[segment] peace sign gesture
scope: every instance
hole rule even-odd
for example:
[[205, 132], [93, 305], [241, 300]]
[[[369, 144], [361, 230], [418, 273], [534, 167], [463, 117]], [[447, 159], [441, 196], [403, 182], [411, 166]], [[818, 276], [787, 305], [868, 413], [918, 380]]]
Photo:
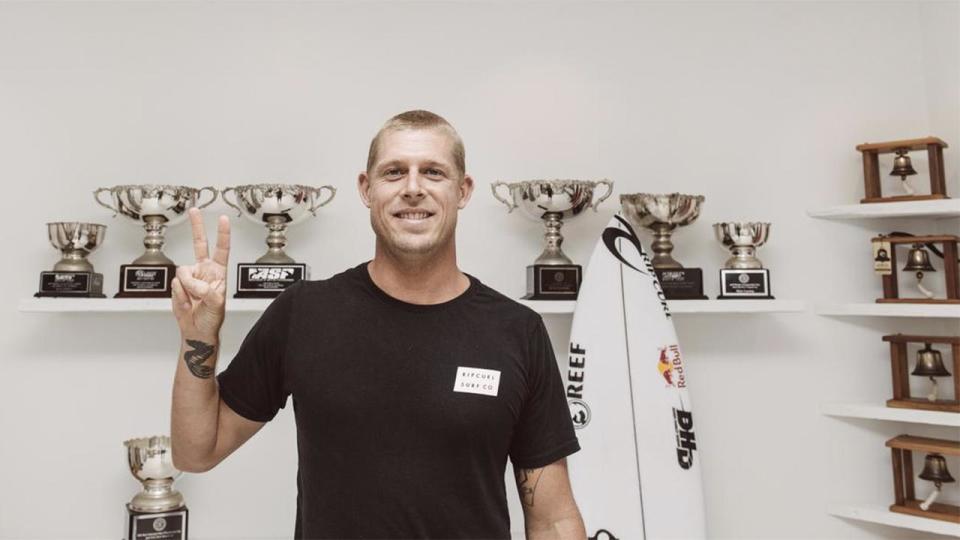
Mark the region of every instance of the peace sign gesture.
[[192, 229], [194, 250], [196, 261], [193, 265], [179, 266], [172, 282], [172, 294], [173, 312], [183, 335], [198, 338], [217, 339], [225, 314], [227, 267], [229, 255], [230, 233], [229, 219], [223, 215], [219, 216], [216, 247], [212, 258], [210, 258], [201, 214], [198, 209], [192, 208], [188, 211]]

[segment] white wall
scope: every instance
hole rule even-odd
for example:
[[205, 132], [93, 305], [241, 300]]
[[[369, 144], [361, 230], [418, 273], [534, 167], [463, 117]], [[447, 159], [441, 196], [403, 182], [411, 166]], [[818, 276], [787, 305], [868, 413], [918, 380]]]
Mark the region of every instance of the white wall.
[[[91, 200], [93, 188], [124, 183], [178, 183], [221, 186], [270, 180], [335, 185], [341, 192], [318, 218], [290, 231], [290, 252], [323, 278], [372, 255], [373, 236], [353, 185], [374, 131], [392, 114], [415, 107], [434, 110], [452, 121], [466, 141], [468, 168], [480, 184], [459, 228], [461, 266], [491, 286], [517, 297], [523, 292], [523, 268], [540, 252], [542, 227], [508, 214], [488, 193], [491, 180], [539, 177], [610, 177], [618, 193], [679, 191], [707, 195], [701, 219], [675, 236], [679, 261], [705, 269], [707, 290], [716, 294], [716, 271], [727, 255], [711, 236], [710, 223], [733, 219], [772, 220], [772, 237], [759, 256], [771, 269], [774, 294], [784, 299], [870, 301], [882, 293], [870, 266], [868, 237], [893, 228], [958, 233], [958, 220], [844, 223], [808, 219], [805, 210], [860, 200], [863, 188], [858, 143], [934, 135], [947, 139], [948, 192], [960, 197], [956, 154], [960, 141], [956, 2], [744, 3], [362, 3], [194, 3], [0, 4], [0, 177], [8, 195], [0, 235], [12, 263], [3, 271], [0, 359], [0, 538], [102, 538], [121, 534], [124, 504], [139, 487], [125, 469], [122, 440], [168, 430], [169, 400], [178, 336], [170, 315], [18, 314], [17, 301], [34, 293], [38, 273], [56, 262], [42, 225], [47, 221], [82, 220], [108, 224], [107, 244], [91, 258], [114, 293], [119, 266], [139, 254], [142, 231], [111, 217]], [[676, 316], [695, 404], [712, 538], [908, 538], [908, 531], [842, 520], [825, 515], [826, 502], [892, 502], [892, 484], [886, 439], [901, 432], [956, 438], [956, 430], [823, 418], [817, 410], [823, 400], [883, 400], [890, 392], [887, 351], [879, 336], [894, 332], [957, 333], [955, 322], [827, 318], [808, 313], [770, 316]], [[292, 411], [288, 410], [216, 470], [177, 481], [192, 510], [194, 538], [276, 538], [293, 535], [296, 456]], [[597, 232], [617, 209], [614, 200], [564, 227], [567, 254], [585, 263]], [[263, 251], [263, 230], [234, 218], [234, 261], [251, 259]], [[239, 313], [225, 323], [223, 365], [255, 318]], [[181, 227], [169, 231], [167, 253], [179, 262], [190, 261], [189, 231]], [[569, 319], [553, 315], [547, 318], [562, 361]], [[915, 165], [924, 177], [927, 160], [917, 155]], [[207, 212], [208, 219], [227, 208], [219, 202]]]

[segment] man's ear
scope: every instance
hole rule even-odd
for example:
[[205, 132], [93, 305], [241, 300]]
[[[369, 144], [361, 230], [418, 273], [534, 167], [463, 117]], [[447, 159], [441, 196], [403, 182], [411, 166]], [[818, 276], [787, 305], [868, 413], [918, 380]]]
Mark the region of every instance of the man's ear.
[[460, 195], [460, 199], [458, 202], [458, 209], [463, 209], [469, 201], [472, 195], [474, 188], [474, 182], [471, 176], [467, 174], [465, 174], [459, 185]]
[[364, 171], [359, 174], [357, 182], [357, 187], [362, 201], [367, 208], [370, 208], [370, 203], [367, 191], [368, 191], [370, 185], [369, 180], [368, 174]]

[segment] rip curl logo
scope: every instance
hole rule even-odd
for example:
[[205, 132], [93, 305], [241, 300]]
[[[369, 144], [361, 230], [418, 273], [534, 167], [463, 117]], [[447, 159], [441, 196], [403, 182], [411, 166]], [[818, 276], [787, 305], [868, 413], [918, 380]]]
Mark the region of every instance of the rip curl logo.
[[248, 275], [248, 279], [251, 281], [280, 281], [289, 279], [295, 272], [294, 268], [287, 267], [285, 268], [259, 268], [251, 269]]
[[668, 346], [659, 348], [659, 359], [657, 363], [657, 368], [659, 372], [664, 379], [668, 387], [686, 388], [685, 376], [683, 362], [678, 345], [670, 345]]
[[605, 529], [599, 529], [594, 535], [589, 537], [588, 540], [620, 540], [610, 532]]
[[135, 275], [137, 279], [146, 280], [151, 280], [156, 279], [157, 273], [159, 272], [155, 270], [151, 271], [140, 270], [136, 270]]
[[492, 396], [497, 396], [498, 392], [501, 372], [497, 370], [493, 370], [478, 368], [462, 367], [458, 367], [456, 378], [453, 390], [456, 392], [469, 393]]
[[[602, 234], [602, 239], [609, 252], [624, 265], [629, 267], [641, 274], [648, 277], [654, 289], [666, 318], [671, 318], [665, 295], [655, 273], [654, 268], [631, 225], [619, 215], [614, 216], [627, 230], [616, 227], [607, 227]], [[643, 263], [644, 269], [638, 268], [625, 259], [617, 243], [617, 239], [625, 239], [635, 248]]]
[[625, 259], [615, 242], [618, 238], [623, 238], [629, 241], [636, 249], [643, 259], [647, 258], [646, 254], [641, 245], [631, 225], [625, 220], [617, 215], [615, 218], [627, 228], [625, 230], [614, 227], [607, 227], [602, 234], [602, 238], [608, 250], [622, 263], [645, 275], [652, 273], [636, 267]]

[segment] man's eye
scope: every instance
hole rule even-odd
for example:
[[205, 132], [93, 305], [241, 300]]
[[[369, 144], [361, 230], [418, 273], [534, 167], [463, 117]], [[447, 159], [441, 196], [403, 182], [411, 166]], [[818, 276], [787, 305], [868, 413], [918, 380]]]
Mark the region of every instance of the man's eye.
[[430, 176], [443, 176], [444, 174], [443, 172], [438, 169], [435, 169], [431, 168], [426, 171], [426, 174]]
[[395, 168], [393, 169], [388, 169], [388, 170], [384, 172], [384, 176], [388, 178], [399, 178], [402, 174], [400, 170]]

